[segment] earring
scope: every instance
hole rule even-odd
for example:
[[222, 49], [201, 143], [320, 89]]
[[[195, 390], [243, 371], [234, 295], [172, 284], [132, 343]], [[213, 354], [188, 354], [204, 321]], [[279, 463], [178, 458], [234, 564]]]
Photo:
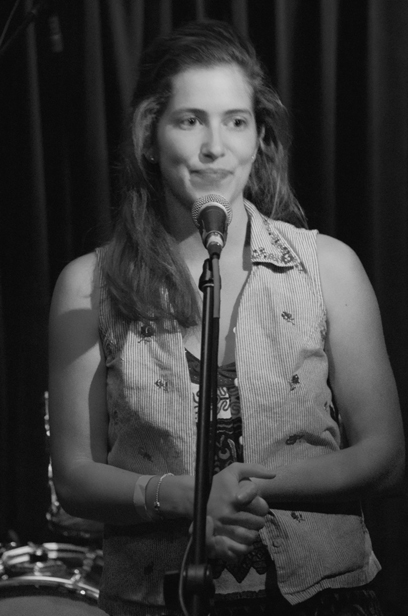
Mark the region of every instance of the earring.
[[256, 158], [256, 153], [257, 155], [256, 151], [252, 156], [251, 158], [252, 162], [254, 162]]
[[148, 152], [144, 152], [144, 155], [147, 160], [151, 163], [154, 164], [156, 163], [156, 159], [154, 155], [154, 154]]

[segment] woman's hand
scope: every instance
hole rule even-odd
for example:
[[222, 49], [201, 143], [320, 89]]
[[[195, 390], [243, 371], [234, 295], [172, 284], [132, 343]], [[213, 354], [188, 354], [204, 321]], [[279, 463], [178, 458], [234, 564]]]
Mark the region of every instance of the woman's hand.
[[265, 526], [265, 517], [269, 509], [268, 505], [264, 499], [259, 496], [256, 485], [250, 481], [249, 477], [256, 477], [266, 479], [272, 479], [275, 475], [260, 465], [234, 463], [213, 477], [213, 482], [207, 509], [208, 513], [207, 524], [207, 547], [209, 556], [220, 558], [226, 561], [235, 561], [250, 552], [259, 532]]

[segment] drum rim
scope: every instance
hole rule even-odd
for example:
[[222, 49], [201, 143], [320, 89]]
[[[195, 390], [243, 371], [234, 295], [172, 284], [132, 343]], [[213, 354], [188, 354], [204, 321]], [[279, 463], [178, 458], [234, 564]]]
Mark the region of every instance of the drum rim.
[[34, 544], [29, 543], [22, 546], [15, 547], [5, 550], [2, 555], [12, 552], [13, 553], [31, 553], [40, 548], [45, 548], [49, 551], [54, 551], [63, 550], [75, 552], [81, 552], [85, 554], [89, 552], [103, 552], [99, 548], [95, 548], [94, 550], [92, 546], [86, 546], [78, 545], [70, 543], [50, 542], [44, 542], [46, 543]]
[[11, 577], [6, 579], [0, 580], [0, 591], [6, 588], [32, 586], [37, 588], [46, 587], [56, 588], [60, 587], [80, 597], [97, 601], [99, 597], [99, 590], [96, 588], [84, 582], [73, 579], [69, 579], [52, 576], [28, 575]]
[[68, 558], [77, 556], [80, 554], [85, 557], [88, 555], [94, 558], [95, 562], [101, 559], [103, 564], [103, 551], [99, 548], [94, 548], [91, 546], [81, 546], [67, 543], [47, 542], [45, 543], [32, 545], [28, 544], [7, 550], [2, 553], [0, 558], [1, 562], [6, 563], [13, 557], [28, 556], [35, 553], [37, 550], [44, 549], [49, 559], [52, 560], [60, 558]]

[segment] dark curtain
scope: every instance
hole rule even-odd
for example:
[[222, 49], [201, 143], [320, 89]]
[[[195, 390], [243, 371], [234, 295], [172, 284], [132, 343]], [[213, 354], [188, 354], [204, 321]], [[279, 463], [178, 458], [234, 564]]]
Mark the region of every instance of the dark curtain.
[[[47, 388], [47, 320], [50, 296], [58, 273], [68, 261], [92, 249], [106, 237], [117, 200], [118, 185], [116, 164], [141, 50], [158, 34], [191, 19], [216, 18], [229, 22], [251, 37], [289, 111], [293, 139], [291, 174], [293, 186], [308, 215], [310, 226], [342, 239], [356, 250], [368, 271], [380, 303], [388, 346], [400, 393], [403, 415], [407, 420], [408, 342], [407, 310], [408, 251], [407, 240], [408, 2], [404, 0], [100, 0], [42, 3], [35, 20], [0, 59], [0, 175], [0, 423], [0, 541], [7, 541], [12, 530], [22, 542], [41, 542], [54, 538], [44, 518], [50, 499], [47, 484], [48, 457], [43, 420], [43, 395]], [[381, 592], [386, 601], [404, 610], [408, 603], [406, 576], [408, 569], [408, 506], [406, 492], [365, 503], [367, 522], [384, 569], [380, 577]], [[20, 1], [13, 16], [6, 39], [15, 31], [33, 5], [33, 0]], [[0, 7], [1, 30], [15, 5], [14, 0], [3, 0]], [[62, 39], [55, 30], [59, 21]]]

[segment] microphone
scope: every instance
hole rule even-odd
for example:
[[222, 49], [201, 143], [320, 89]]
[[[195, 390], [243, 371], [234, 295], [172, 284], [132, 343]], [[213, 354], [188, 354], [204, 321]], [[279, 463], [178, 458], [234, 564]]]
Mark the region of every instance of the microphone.
[[210, 194], [202, 197], [194, 202], [192, 210], [192, 217], [195, 225], [200, 231], [203, 243], [210, 255], [220, 255], [221, 251], [225, 245], [227, 237], [227, 229], [232, 219], [232, 211], [229, 203], [223, 196], [216, 194]]

